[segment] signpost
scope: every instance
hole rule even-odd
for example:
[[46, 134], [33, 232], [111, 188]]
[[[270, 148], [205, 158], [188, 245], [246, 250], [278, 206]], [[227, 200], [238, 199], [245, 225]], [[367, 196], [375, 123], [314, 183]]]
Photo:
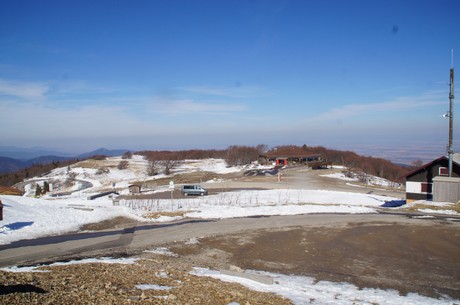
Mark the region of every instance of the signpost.
[[174, 187], [174, 182], [171, 180], [169, 183], [169, 187], [171, 194], [171, 213], [173, 210], [173, 193], [175, 186]]

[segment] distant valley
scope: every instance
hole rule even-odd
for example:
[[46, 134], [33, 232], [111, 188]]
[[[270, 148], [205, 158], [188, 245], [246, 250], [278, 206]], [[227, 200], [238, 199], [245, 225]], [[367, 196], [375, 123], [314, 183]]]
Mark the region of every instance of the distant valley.
[[0, 147], [0, 174], [11, 173], [31, 166], [34, 164], [48, 164], [53, 162], [70, 160], [73, 159], [84, 159], [94, 155], [117, 156], [121, 155], [128, 150], [125, 149], [110, 150], [108, 149], [102, 148], [82, 154], [72, 155], [68, 153], [43, 149], [44, 148], [31, 148], [27, 149], [16, 147]]

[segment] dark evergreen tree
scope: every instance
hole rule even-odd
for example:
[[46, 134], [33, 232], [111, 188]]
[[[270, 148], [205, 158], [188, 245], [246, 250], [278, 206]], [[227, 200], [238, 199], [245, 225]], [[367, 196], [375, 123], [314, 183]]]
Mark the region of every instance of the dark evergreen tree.
[[44, 183], [43, 190], [43, 194], [45, 194], [50, 191], [49, 184], [46, 180]]
[[36, 197], [40, 197], [38, 196], [42, 195], [42, 189], [39, 184], [37, 184], [35, 194]]

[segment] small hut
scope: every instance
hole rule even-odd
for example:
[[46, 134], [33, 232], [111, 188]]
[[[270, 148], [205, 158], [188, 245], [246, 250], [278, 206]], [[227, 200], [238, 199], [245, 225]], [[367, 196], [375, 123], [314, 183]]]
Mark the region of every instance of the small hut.
[[129, 191], [129, 193], [134, 195], [135, 194], [140, 194], [141, 192], [141, 185], [139, 184], [133, 184], [128, 187]]

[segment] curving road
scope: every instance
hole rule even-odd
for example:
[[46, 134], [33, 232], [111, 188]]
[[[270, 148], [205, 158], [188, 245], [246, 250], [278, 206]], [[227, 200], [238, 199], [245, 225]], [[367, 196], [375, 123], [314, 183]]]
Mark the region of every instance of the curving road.
[[[53, 194], [57, 196], [62, 195], [69, 195], [75, 192], [81, 191], [93, 187], [92, 183], [88, 181], [76, 179], [73, 180], [80, 183], [80, 187], [76, 190], [73, 191], [58, 193]], [[35, 183], [39, 181], [49, 181], [53, 179], [45, 178], [36, 178], [38, 179], [33, 179], [21, 182], [18, 183], [13, 186], [14, 187], [22, 191], [23, 192], [25, 192], [25, 186], [29, 184]]]
[[[345, 226], [350, 223], [381, 222], [412, 224], [422, 224], [432, 220], [412, 218], [407, 215], [387, 214], [365, 214], [361, 215], [351, 214], [344, 215], [338, 214], [311, 214], [307, 215], [258, 217], [239, 218], [216, 220], [186, 220], [172, 223], [147, 225], [143, 224], [129, 227], [123, 229], [74, 234], [19, 241], [11, 244], [0, 246], [0, 267], [29, 264], [55, 260], [99, 255], [134, 254], [142, 250], [178, 241], [184, 241], [189, 239], [237, 233], [254, 230], [301, 226], [306, 227], [336, 227]], [[451, 222], [456, 226], [460, 226], [460, 222]]]

